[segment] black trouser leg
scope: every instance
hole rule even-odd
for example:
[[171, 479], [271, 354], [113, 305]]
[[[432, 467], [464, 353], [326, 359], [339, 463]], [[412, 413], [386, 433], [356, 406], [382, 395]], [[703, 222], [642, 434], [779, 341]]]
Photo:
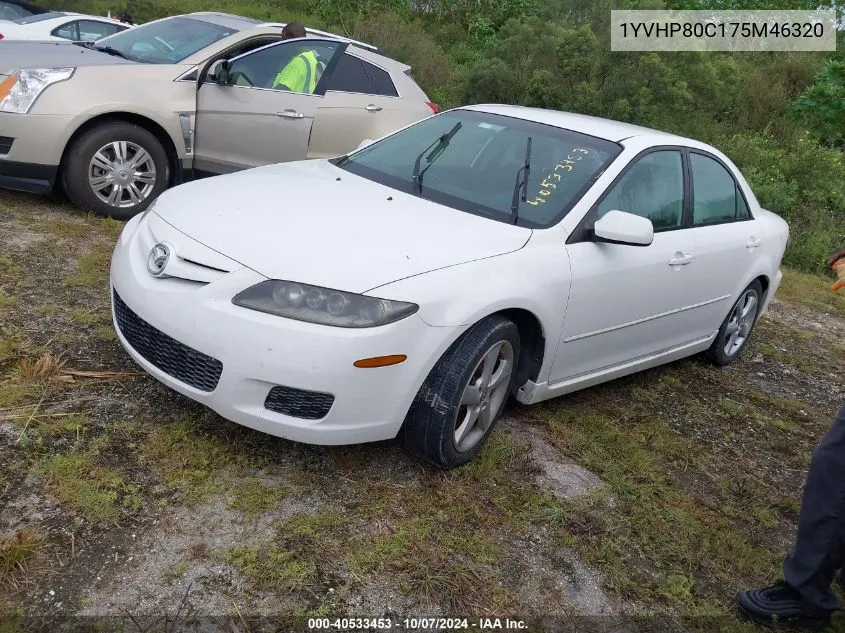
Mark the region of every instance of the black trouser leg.
[[809, 470], [801, 508], [795, 547], [784, 563], [784, 580], [799, 593], [805, 602], [819, 609], [834, 610], [839, 608], [839, 602], [832, 591], [831, 586], [835, 573], [845, 562], [845, 404], [839, 410], [836, 420], [814, 452]]

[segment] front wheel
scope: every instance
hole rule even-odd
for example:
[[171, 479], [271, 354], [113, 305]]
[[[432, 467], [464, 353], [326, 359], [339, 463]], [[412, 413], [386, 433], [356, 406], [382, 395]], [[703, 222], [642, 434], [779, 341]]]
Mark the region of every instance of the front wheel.
[[743, 291], [722, 324], [714, 341], [705, 355], [708, 360], [719, 366], [724, 366], [733, 362], [740, 354], [746, 345], [756, 321], [762, 301], [763, 295], [762, 286], [759, 281], [755, 280]]
[[168, 185], [168, 162], [167, 155], [160, 141], [149, 131], [135, 124], [120, 121], [106, 123], [90, 129], [77, 139], [69, 149], [63, 170], [64, 187], [71, 201], [80, 208], [93, 211], [99, 215], [122, 219], [128, 219], [145, 209]]
[[520, 342], [518, 329], [514, 323], [502, 316], [491, 316], [475, 325], [450, 347], [431, 372], [417, 395], [404, 423], [401, 436], [405, 449], [443, 468], [451, 468], [467, 462], [477, 454], [492, 430], [506, 403], [515, 378]]

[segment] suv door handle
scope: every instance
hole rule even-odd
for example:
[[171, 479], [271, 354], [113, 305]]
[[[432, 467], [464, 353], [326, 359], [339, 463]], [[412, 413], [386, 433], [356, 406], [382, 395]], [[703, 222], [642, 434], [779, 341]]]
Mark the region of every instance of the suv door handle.
[[673, 266], [684, 266], [690, 264], [693, 260], [692, 255], [689, 255], [678, 252], [675, 257], [668, 260], [668, 265]]
[[292, 109], [287, 109], [281, 112], [277, 112], [276, 115], [281, 117], [295, 119], [299, 119], [304, 118], [304, 114], [303, 114]]
[[752, 236], [746, 244], [746, 248], [752, 249], [756, 248], [760, 246], [762, 242], [762, 240], [758, 238], [756, 238]]
[[382, 107], [372, 104], [368, 104], [365, 109], [370, 112], [377, 112], [382, 110]]

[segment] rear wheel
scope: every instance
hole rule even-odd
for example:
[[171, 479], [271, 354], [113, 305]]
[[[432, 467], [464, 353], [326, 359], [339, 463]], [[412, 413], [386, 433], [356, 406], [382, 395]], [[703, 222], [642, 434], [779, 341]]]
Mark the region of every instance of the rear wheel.
[[762, 286], [759, 281], [755, 280], [742, 292], [720, 328], [715, 340], [705, 355], [707, 359], [719, 366], [724, 366], [733, 362], [740, 354], [748, 342], [759, 312], [763, 296]]
[[519, 333], [515, 324], [502, 316], [492, 316], [475, 325], [450, 347], [434, 368], [417, 395], [403, 425], [401, 440], [407, 450], [441, 467], [450, 468], [467, 462], [477, 454], [497, 422], [511, 391], [516, 373], [516, 361], [519, 357]]
[[168, 162], [167, 155], [160, 141], [149, 131], [135, 124], [120, 121], [107, 123], [91, 129], [78, 138], [68, 150], [63, 171], [64, 186], [70, 200], [80, 208], [91, 210], [100, 215], [121, 219], [128, 219], [142, 211], [168, 186]]

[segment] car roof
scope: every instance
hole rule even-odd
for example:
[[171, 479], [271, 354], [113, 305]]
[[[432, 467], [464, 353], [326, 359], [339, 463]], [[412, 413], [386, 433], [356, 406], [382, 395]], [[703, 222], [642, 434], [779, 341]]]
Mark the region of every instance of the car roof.
[[182, 17], [193, 18], [227, 28], [231, 28], [239, 30], [246, 30], [262, 23], [259, 20], [227, 13], [208, 11], [206, 12], [195, 12], [172, 17]]
[[667, 144], [702, 145], [697, 141], [654, 129], [627, 123], [581, 114], [545, 109], [520, 106], [492, 104], [479, 104], [462, 108], [513, 117], [580, 132], [596, 137], [616, 142], [637, 136], [651, 136]]

